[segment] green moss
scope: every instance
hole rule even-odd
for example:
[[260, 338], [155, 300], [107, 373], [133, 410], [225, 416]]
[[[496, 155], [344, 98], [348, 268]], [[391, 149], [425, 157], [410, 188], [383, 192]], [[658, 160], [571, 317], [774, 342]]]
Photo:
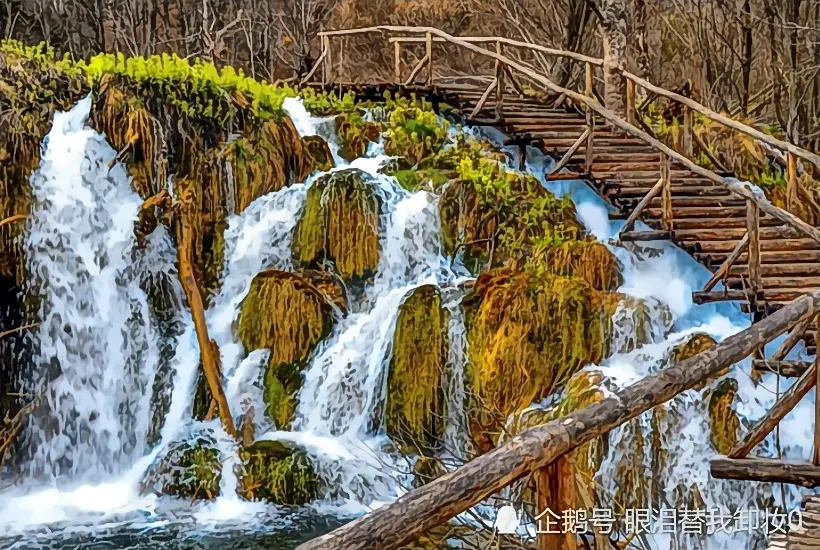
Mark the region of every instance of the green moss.
[[334, 320], [332, 301], [307, 279], [293, 273], [267, 269], [256, 276], [247, 295], [242, 304], [239, 319], [238, 334], [246, 350], [270, 348], [270, 355], [264, 376], [264, 394], [269, 416], [279, 429], [286, 429], [295, 411], [296, 394], [301, 385], [301, 373], [311, 352], [319, 342], [329, 334]]
[[532, 270], [517, 273], [510, 270], [495, 270], [479, 276], [472, 292], [465, 300], [469, 361], [468, 376], [475, 401], [471, 411], [473, 434], [479, 434], [479, 445], [485, 447], [493, 442], [508, 416], [550, 395], [576, 372], [589, 363], [599, 363], [606, 354], [611, 318], [620, 296], [596, 291], [580, 280]]
[[302, 452], [286, 451], [283, 456], [279, 453], [272, 455], [264, 450], [252, 449], [243, 453], [244, 465], [242, 480], [246, 498], [253, 500], [263, 500], [277, 504], [297, 506], [307, 503], [317, 498], [320, 484], [319, 479], [306, 455]]
[[414, 166], [426, 158], [439, 151], [447, 141], [450, 124], [446, 120], [442, 119], [432, 110], [432, 105], [414, 97], [409, 98], [401, 97], [392, 98], [387, 94], [384, 110], [388, 113], [384, 138], [385, 152], [389, 155], [402, 158], [406, 168]]
[[391, 439], [414, 451], [428, 452], [435, 448], [443, 430], [440, 420], [446, 416], [442, 394], [441, 383], [447, 359], [447, 324], [438, 287], [431, 285], [415, 288], [405, 299], [400, 308], [394, 334], [384, 416], [385, 428]]
[[221, 465], [214, 439], [209, 436], [203, 435], [194, 440], [176, 443], [171, 446], [165, 456], [149, 470], [141, 484], [141, 493], [155, 493], [189, 499], [212, 500], [220, 494]]
[[339, 155], [349, 162], [364, 155], [370, 143], [377, 141], [381, 132], [381, 128], [379, 124], [365, 120], [363, 115], [359, 110], [342, 114], [336, 116], [337, 133], [339, 138]]
[[711, 393], [709, 400], [710, 439], [716, 451], [721, 454], [728, 455], [738, 441], [740, 430], [740, 421], [737, 414], [732, 407], [738, 390], [738, 384], [736, 380], [728, 378], [721, 381]]
[[310, 159], [311, 171], [328, 171], [335, 165], [332, 154], [326, 141], [321, 136], [306, 136], [302, 138], [302, 144], [308, 154]]
[[296, 228], [294, 243], [294, 256], [297, 264], [307, 268], [322, 268], [332, 263], [336, 272], [346, 281], [358, 281], [372, 276], [378, 267], [379, 257], [379, 231], [381, 207], [381, 200], [371, 179], [362, 170], [348, 169], [327, 174], [313, 183], [307, 194], [305, 207]]

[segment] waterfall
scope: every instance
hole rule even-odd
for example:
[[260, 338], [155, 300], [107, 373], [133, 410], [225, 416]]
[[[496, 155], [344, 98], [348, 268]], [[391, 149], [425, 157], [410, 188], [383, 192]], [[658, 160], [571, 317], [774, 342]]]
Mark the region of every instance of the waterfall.
[[55, 114], [53, 128], [43, 142], [41, 166], [30, 178], [35, 205], [27, 230], [28, 269], [34, 279], [40, 301], [39, 312], [41, 323], [35, 335], [35, 373], [33, 392], [46, 398], [48, 417], [30, 423], [33, 458], [30, 466], [32, 477], [44, 474], [60, 481], [101, 480], [121, 472], [143, 454], [150, 421], [149, 406], [157, 361], [156, 344], [145, 293], [140, 289], [133, 265], [135, 240], [133, 228], [141, 202], [132, 190], [125, 169], [118, 163], [108, 168], [117, 155], [100, 134], [84, 126], [92, 103], [88, 96], [69, 112]]

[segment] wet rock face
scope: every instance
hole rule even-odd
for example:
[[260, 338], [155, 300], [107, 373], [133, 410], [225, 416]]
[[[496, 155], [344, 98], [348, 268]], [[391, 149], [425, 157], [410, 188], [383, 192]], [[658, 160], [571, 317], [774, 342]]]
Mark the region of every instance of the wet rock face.
[[[302, 381], [301, 375], [310, 354], [318, 343], [329, 334], [335, 319], [335, 300], [318, 287], [310, 277], [276, 270], [266, 270], [256, 276], [247, 295], [242, 304], [239, 319], [238, 334], [247, 352], [265, 348], [270, 349], [270, 356], [263, 376], [264, 394], [268, 416], [278, 429], [286, 429], [292, 418], [296, 403], [296, 396]], [[329, 289], [333, 284], [324, 279], [323, 283]], [[315, 281], [322, 281], [322, 276], [317, 274]]]
[[447, 321], [438, 287], [427, 285], [415, 289], [406, 297], [400, 309], [393, 338], [392, 356], [389, 368], [387, 395], [384, 417], [385, 429], [392, 440], [411, 450], [431, 451], [439, 442], [444, 429], [443, 420], [446, 416], [442, 391], [442, 379], [446, 368], [448, 344], [447, 339]]
[[469, 349], [469, 386], [475, 400], [471, 413], [472, 432], [483, 446], [494, 439], [509, 415], [549, 396], [576, 372], [589, 363], [599, 363], [604, 356], [608, 339], [609, 319], [620, 297], [596, 291], [577, 279], [560, 277], [547, 273], [495, 270], [479, 277], [471, 294], [465, 300]]
[[374, 183], [368, 175], [358, 169], [346, 169], [327, 174], [315, 182], [308, 191], [305, 207], [296, 228], [294, 244], [294, 257], [297, 264], [305, 268], [332, 270], [347, 282], [360, 282], [374, 275], [379, 263], [379, 236], [381, 209], [381, 201]]
[[303, 147], [310, 159], [311, 171], [327, 171], [335, 166], [332, 154], [326, 141], [321, 136], [305, 136], [301, 138]]

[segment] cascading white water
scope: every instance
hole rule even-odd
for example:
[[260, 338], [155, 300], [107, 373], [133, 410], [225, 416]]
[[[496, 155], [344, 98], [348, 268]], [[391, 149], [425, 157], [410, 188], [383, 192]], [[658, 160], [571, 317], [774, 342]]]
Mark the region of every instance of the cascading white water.
[[139, 288], [138, 275], [132, 268], [135, 240], [133, 228], [142, 201], [130, 188], [129, 178], [120, 164], [109, 165], [117, 156], [101, 135], [85, 126], [92, 100], [89, 96], [68, 112], [55, 114], [53, 127], [44, 141], [40, 168], [30, 178], [36, 204], [29, 223], [26, 243], [28, 263], [40, 300], [40, 325], [35, 336], [35, 393], [44, 395], [48, 407], [47, 418], [39, 417], [29, 425], [35, 454], [31, 463], [32, 477], [51, 476], [59, 482], [98, 481], [123, 471], [144, 454], [150, 419], [150, 399], [158, 357], [145, 293]]

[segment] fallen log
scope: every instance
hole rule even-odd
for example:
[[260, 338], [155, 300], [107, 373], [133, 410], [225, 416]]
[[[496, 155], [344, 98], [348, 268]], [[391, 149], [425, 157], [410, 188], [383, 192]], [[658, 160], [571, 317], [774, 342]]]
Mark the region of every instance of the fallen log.
[[523, 432], [506, 443], [426, 485], [407, 493], [391, 504], [379, 508], [327, 534], [299, 546], [297, 550], [392, 550], [471, 507], [520, 478], [549, 464], [557, 458], [602, 435], [658, 405], [718, 374], [722, 370], [743, 358], [800, 322], [815, 315], [820, 308], [820, 291], [799, 298], [774, 314], [706, 351], [661, 372], [651, 375], [595, 404], [561, 418]]
[[810, 488], [820, 487], [820, 468], [808, 462], [789, 461], [784, 459], [767, 458], [741, 458], [737, 459], [722, 457], [711, 459], [710, 472], [713, 477], [723, 479], [788, 483]]
[[237, 439], [237, 433], [224, 391], [223, 387], [218, 355], [215, 342], [209, 338], [208, 330], [204, 310], [204, 306], [193, 268], [192, 249], [193, 245], [190, 227], [184, 222], [189, 219], [191, 206], [186, 202], [182, 201], [177, 203], [176, 227], [178, 250], [179, 274], [191, 311], [200, 350], [201, 363], [205, 377], [213, 398], [217, 404], [218, 412], [224, 429], [232, 438]]

